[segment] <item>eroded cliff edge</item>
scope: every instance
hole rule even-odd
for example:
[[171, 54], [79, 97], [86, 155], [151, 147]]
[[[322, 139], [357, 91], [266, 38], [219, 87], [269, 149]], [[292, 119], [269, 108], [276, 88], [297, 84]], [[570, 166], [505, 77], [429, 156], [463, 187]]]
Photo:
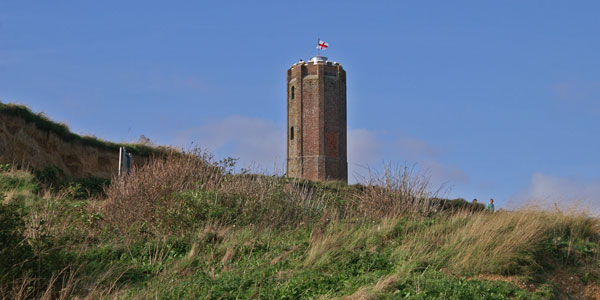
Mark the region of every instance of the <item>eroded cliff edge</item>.
[[117, 172], [119, 147], [124, 146], [133, 154], [135, 164], [143, 163], [151, 156], [166, 153], [169, 149], [162, 147], [155, 147], [139, 144], [120, 144], [104, 141], [94, 137], [82, 136], [72, 133], [66, 125], [57, 123], [40, 114], [33, 113], [29, 108], [21, 105], [0, 103], [0, 162], [13, 164], [28, 167], [38, 171], [47, 168], [54, 168], [65, 176], [74, 177], [87, 177], [91, 176], [109, 178]]

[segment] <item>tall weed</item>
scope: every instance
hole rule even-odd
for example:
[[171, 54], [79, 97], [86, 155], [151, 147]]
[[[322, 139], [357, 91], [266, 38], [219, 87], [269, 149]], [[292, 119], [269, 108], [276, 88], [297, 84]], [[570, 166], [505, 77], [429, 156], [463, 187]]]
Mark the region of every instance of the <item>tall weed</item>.
[[413, 269], [431, 265], [435, 268], [443, 268], [462, 274], [492, 273], [509, 275], [514, 274], [530, 274], [540, 269], [540, 256], [547, 255], [547, 243], [554, 238], [571, 240], [584, 239], [597, 240], [596, 225], [598, 221], [583, 215], [569, 215], [558, 212], [538, 211], [525, 211], [501, 212], [493, 214], [464, 211], [463, 213], [440, 217], [437, 223], [412, 232], [397, 250], [402, 260], [409, 262]]
[[385, 217], [407, 215], [428, 215], [435, 211], [439, 210], [441, 203], [433, 201], [436, 193], [431, 190], [429, 179], [426, 175], [418, 174], [415, 169], [408, 166], [397, 168], [389, 164], [384, 167], [384, 174], [371, 173], [363, 189], [356, 193], [355, 197], [358, 201], [357, 207], [361, 213], [368, 216], [379, 217]]
[[159, 208], [164, 207], [168, 208], [176, 205], [179, 200], [178, 193], [182, 191], [194, 189], [214, 189], [220, 185], [225, 177], [228, 165], [224, 162], [215, 162], [210, 154], [195, 150], [189, 153], [180, 153], [174, 152], [164, 157], [154, 157], [146, 164], [134, 170], [131, 174], [120, 177], [115, 177], [111, 180], [112, 184], [106, 190], [107, 197], [102, 209], [106, 221], [115, 228], [124, 229], [134, 225], [147, 224], [151, 226], [155, 225], [155, 220], [162, 218]]

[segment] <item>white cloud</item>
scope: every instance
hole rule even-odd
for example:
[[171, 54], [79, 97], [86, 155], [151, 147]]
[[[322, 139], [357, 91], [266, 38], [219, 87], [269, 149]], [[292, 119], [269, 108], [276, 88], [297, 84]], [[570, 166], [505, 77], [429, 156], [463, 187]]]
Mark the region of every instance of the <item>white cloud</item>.
[[469, 176], [461, 169], [457, 166], [452, 164], [445, 164], [438, 160], [434, 159], [427, 160], [421, 160], [417, 163], [429, 174], [432, 183], [437, 186], [444, 185], [465, 184], [469, 183]]
[[587, 209], [591, 212], [596, 214], [600, 213], [600, 179], [589, 181], [573, 180], [575, 179], [547, 175], [542, 173], [536, 173], [532, 175], [530, 186], [509, 199], [509, 206], [516, 207], [526, 205], [534, 205], [546, 208], [551, 208], [557, 206], [562, 209]]
[[404, 159], [409, 160], [419, 160], [425, 157], [434, 157], [437, 153], [436, 149], [426, 142], [422, 140], [412, 137], [403, 135], [396, 138], [396, 142], [395, 147], [397, 150], [399, 155], [404, 157]]
[[382, 152], [384, 148], [383, 142], [378, 137], [377, 132], [368, 130], [363, 128], [353, 129], [348, 131], [347, 149], [348, 157], [348, 178], [350, 183], [358, 182], [369, 175], [369, 168], [377, 164], [383, 163]]
[[348, 149], [348, 160], [350, 164], [359, 165], [368, 165], [380, 159], [382, 143], [378, 138], [376, 132], [361, 128], [359, 129], [349, 130], [347, 143]]
[[274, 167], [281, 169], [285, 167], [285, 132], [283, 127], [276, 125], [273, 121], [257, 118], [253, 118], [241, 116], [229, 116], [227, 118], [182, 131], [176, 137], [176, 143], [180, 146], [189, 147], [191, 143], [201, 148], [218, 154], [222, 156], [228, 156], [239, 158], [238, 166], [246, 168], [250, 166], [270, 169]]
[[394, 166], [400, 166], [407, 164], [410, 166], [415, 165], [417, 171], [430, 177], [431, 184], [436, 188], [442, 185], [450, 186], [456, 184], [463, 184], [469, 182], [469, 178], [466, 173], [457, 166], [442, 162], [439, 156], [440, 150], [423, 140], [413, 137], [405, 135], [396, 135], [384, 139], [383, 133], [364, 129], [354, 129], [349, 131], [348, 136], [348, 152], [349, 178], [350, 182], [354, 182], [361, 181], [371, 176], [370, 172], [381, 173], [385, 163], [390, 163]]
[[425, 141], [417, 138], [405, 135], [401, 135], [396, 138], [394, 148], [398, 157], [408, 162], [416, 164], [419, 169], [429, 175], [432, 184], [437, 187], [442, 185], [451, 186], [455, 184], [464, 184], [469, 182], [469, 178], [467, 174], [456, 165], [445, 163], [441, 160], [440, 156], [441, 150]]
[[[176, 135], [175, 144], [186, 148], [193, 144], [221, 156], [228, 156], [239, 158], [238, 166], [246, 168], [250, 165], [254, 169], [285, 172], [286, 144], [286, 135], [284, 127], [269, 120], [239, 116], [229, 116], [229, 117], [185, 130]], [[468, 182], [468, 177], [461, 169], [456, 166], [443, 163], [438, 157], [439, 151], [427, 142], [413, 137], [403, 136], [393, 136], [385, 139], [383, 133], [362, 128], [348, 130], [348, 149], [349, 181], [353, 183], [368, 178], [370, 171], [379, 172], [384, 167], [384, 163], [416, 165], [417, 169], [429, 175], [433, 186], [458, 184]]]

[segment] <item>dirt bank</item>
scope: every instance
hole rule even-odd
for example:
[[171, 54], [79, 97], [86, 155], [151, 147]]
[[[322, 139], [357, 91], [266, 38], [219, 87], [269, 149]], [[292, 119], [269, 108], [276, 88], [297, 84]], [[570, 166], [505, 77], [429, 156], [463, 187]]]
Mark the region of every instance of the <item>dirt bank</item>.
[[[41, 170], [47, 167], [52, 167], [62, 171], [65, 176], [80, 177], [86, 177], [91, 176], [108, 178], [117, 172], [118, 162], [118, 150], [119, 144], [101, 141], [91, 137], [81, 137], [72, 133], [62, 124], [54, 123], [41, 115], [32, 113], [24, 106], [0, 104], [0, 154], [0, 163], [10, 163], [28, 166], [36, 170]], [[139, 149], [132, 146], [134, 153], [134, 163], [138, 164], [146, 161], [149, 156], [153, 154], [150, 147], [142, 146], [146, 153], [140, 153]], [[61, 127], [62, 131], [54, 130]], [[156, 153], [161, 151], [156, 149]]]

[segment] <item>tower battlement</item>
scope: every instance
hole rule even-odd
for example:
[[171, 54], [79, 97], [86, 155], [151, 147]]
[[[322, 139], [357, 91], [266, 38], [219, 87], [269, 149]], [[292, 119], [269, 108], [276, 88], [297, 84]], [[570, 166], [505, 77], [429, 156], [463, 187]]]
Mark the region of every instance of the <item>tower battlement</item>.
[[321, 56], [316, 56], [312, 58], [307, 62], [305, 61], [300, 61], [294, 64], [289, 68], [291, 69], [300, 66], [304, 65], [313, 64], [313, 65], [320, 64], [328, 65], [341, 66], [338, 62], [334, 62], [327, 60], [327, 57]]
[[307, 62], [300, 62], [291, 66], [287, 73], [287, 176], [315, 180], [335, 180], [347, 182], [346, 84], [346, 73], [340, 64], [329, 61], [324, 56], [315, 56]]

